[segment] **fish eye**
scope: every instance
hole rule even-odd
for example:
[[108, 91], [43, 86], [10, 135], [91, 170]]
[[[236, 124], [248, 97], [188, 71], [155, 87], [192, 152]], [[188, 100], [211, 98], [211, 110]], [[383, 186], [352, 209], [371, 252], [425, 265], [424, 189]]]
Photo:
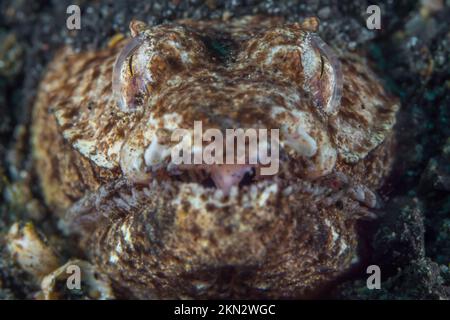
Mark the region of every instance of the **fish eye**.
[[129, 41], [120, 52], [115, 61], [113, 69], [113, 74], [112, 85], [113, 95], [117, 102], [119, 109], [124, 112], [131, 112], [136, 106], [131, 103], [127, 98], [127, 94], [126, 79], [124, 79], [128, 73], [131, 77], [135, 75], [133, 68], [133, 55], [142, 44], [144, 40], [141, 36], [137, 36]]

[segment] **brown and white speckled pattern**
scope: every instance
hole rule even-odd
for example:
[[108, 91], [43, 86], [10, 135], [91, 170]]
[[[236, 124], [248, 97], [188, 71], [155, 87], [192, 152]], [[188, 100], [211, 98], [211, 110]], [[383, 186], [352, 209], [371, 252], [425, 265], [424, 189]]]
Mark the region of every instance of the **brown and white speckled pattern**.
[[[313, 18], [297, 24], [284, 24], [280, 18], [247, 17], [227, 22], [215, 21], [185, 21], [148, 28], [136, 22], [132, 25], [132, 33], [139, 45], [116, 66], [113, 94], [113, 67], [126, 41], [119, 42], [101, 51], [76, 53], [67, 48], [57, 54], [42, 82], [34, 111], [33, 136], [34, 158], [46, 201], [53, 211], [66, 222], [68, 229], [80, 233], [81, 245], [93, 262], [113, 280], [119, 295], [141, 298], [193, 298], [308, 297], [316, 293], [346, 272], [357, 259], [356, 249], [358, 241], [355, 225], [359, 218], [372, 215], [369, 211], [377, 206], [376, 191], [389, 171], [392, 160], [392, 129], [398, 108], [397, 101], [387, 95], [363, 57], [326, 47], [314, 32], [318, 23]], [[194, 120], [201, 120], [204, 128], [281, 128], [280, 172], [276, 176], [254, 178], [252, 183], [231, 189], [226, 196], [221, 190], [202, 184], [209, 172], [191, 169], [179, 176], [174, 176], [167, 168], [170, 158], [168, 137], [175, 128], [192, 128]], [[157, 142], [160, 153], [157, 166], [147, 160], [146, 152]]]

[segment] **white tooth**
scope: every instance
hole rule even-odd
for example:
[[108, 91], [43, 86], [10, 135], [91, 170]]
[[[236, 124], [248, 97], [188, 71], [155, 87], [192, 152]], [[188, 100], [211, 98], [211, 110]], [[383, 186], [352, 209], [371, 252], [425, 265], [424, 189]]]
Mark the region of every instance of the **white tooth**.
[[157, 169], [159, 165], [161, 165], [165, 158], [170, 155], [170, 149], [165, 146], [158, 143], [158, 141], [157, 137], [153, 137], [152, 141], [148, 147], [146, 149], [144, 155], [145, 164], [153, 169]]
[[214, 193], [214, 198], [218, 200], [221, 200], [223, 198], [224, 194], [222, 190], [220, 189], [216, 189]]
[[180, 175], [182, 173], [178, 166], [178, 165], [175, 164], [171, 162], [167, 165], [167, 171], [172, 175]]
[[355, 199], [356, 200], [362, 202], [366, 201], [365, 200], [365, 195], [364, 191], [361, 186], [357, 186], [351, 191], [353, 191], [353, 195]]
[[356, 186], [350, 190], [350, 193], [353, 199], [360, 202], [370, 208], [375, 208], [377, 204], [377, 199], [375, 193], [368, 188], [362, 185], [358, 185]]
[[230, 199], [236, 198], [238, 195], [238, 187], [236, 186], [232, 186], [230, 190], [230, 191], [229, 195]]
[[286, 143], [297, 152], [302, 156], [311, 157], [315, 155], [317, 151], [317, 144], [315, 140], [300, 126], [299, 126], [294, 134], [285, 133], [287, 139]]
[[250, 188], [250, 193], [253, 201], [254, 200], [255, 200], [258, 193], [258, 189], [256, 185], [252, 184]]
[[292, 194], [293, 190], [292, 186], [290, 186], [288, 187], [283, 190], [283, 194], [284, 196], [288, 196]]
[[128, 179], [134, 182], [145, 182], [151, 180], [151, 175], [145, 171], [145, 165], [143, 157], [144, 150], [139, 146], [135, 144], [131, 143], [126, 143], [123, 147], [121, 151], [120, 164], [122, 171], [127, 178]]
[[370, 208], [375, 208], [377, 205], [377, 198], [375, 193], [371, 190], [367, 188], [366, 189], [366, 195], [365, 204]]

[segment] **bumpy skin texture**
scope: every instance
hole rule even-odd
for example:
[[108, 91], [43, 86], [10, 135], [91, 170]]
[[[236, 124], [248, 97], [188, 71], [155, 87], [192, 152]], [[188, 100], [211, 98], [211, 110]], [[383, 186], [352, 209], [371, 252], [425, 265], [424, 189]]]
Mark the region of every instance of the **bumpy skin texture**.
[[[141, 298], [299, 298], [312, 296], [347, 272], [357, 258], [358, 235], [354, 227], [360, 218], [373, 216], [371, 210], [377, 207], [376, 191], [389, 171], [392, 161], [392, 131], [398, 106], [397, 101], [387, 94], [362, 57], [327, 47], [314, 33], [318, 22], [311, 18], [296, 24], [287, 24], [278, 18], [247, 17], [227, 22], [186, 20], [150, 28], [135, 21], [130, 26], [135, 40], [121, 42], [100, 51], [76, 53], [67, 48], [57, 54], [42, 82], [34, 111], [33, 140], [35, 162], [47, 203], [64, 222], [69, 230], [80, 235], [80, 244], [92, 261], [114, 281], [117, 291], [125, 296]], [[169, 168], [171, 143], [167, 138], [175, 128], [192, 128], [194, 120], [203, 121], [203, 128], [281, 128], [279, 174], [267, 177], [255, 176], [250, 184], [232, 187], [226, 192], [201, 183], [212, 173], [220, 172], [217, 166], [185, 169], [176, 175]]]

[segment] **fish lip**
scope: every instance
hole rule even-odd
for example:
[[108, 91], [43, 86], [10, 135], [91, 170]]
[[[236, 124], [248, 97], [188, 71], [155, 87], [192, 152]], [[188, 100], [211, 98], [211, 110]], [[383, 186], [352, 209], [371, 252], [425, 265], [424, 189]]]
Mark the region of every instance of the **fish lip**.
[[[166, 179], [159, 180], [174, 186], [181, 186], [189, 184], [196, 185], [204, 190], [222, 190], [216, 183], [207, 180], [213, 180], [212, 173], [211, 175], [212, 168], [217, 168], [218, 165], [189, 165], [193, 167], [180, 169], [180, 166], [172, 166], [174, 167], [167, 166], [160, 168], [160, 174], [166, 175]], [[241, 192], [245, 192], [253, 186], [257, 187], [261, 185], [261, 182], [278, 182], [281, 180], [277, 175], [257, 176], [257, 172], [259, 165], [251, 165], [243, 164], [242, 169], [247, 171], [246, 174], [251, 170], [252, 172], [251, 181], [244, 181], [245, 177], [244, 177], [236, 184], [231, 187], [236, 187]], [[198, 173], [199, 176], [203, 176], [204, 180], [183, 180], [178, 177], [183, 176], [189, 176], [190, 173]], [[154, 180], [158, 181], [158, 176], [157, 178], [158, 171], [152, 173], [156, 175], [150, 179], [150, 181], [143, 183], [145, 184]], [[212, 182], [210, 187], [206, 184]], [[196, 169], [195, 166], [199, 166]], [[223, 193], [227, 195], [227, 192]]]

